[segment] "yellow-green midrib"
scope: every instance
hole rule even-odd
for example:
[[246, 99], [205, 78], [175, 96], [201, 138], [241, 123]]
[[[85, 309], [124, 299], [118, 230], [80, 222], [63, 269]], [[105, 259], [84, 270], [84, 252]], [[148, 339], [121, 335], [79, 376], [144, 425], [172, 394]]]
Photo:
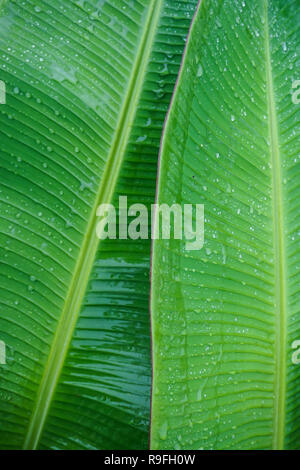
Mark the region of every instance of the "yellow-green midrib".
[[270, 41], [269, 18], [269, 0], [264, 0], [265, 28], [266, 68], [266, 75], [268, 106], [269, 130], [272, 172], [273, 202], [273, 224], [274, 242], [275, 296], [275, 320], [276, 324], [275, 359], [274, 402], [274, 410], [273, 423], [274, 423], [272, 447], [276, 450], [282, 450], [284, 447], [285, 433], [285, 411], [286, 389], [286, 349], [287, 305], [285, 250], [283, 209], [282, 176], [281, 161], [279, 143], [278, 120], [276, 108], [272, 62], [271, 57], [272, 53]]

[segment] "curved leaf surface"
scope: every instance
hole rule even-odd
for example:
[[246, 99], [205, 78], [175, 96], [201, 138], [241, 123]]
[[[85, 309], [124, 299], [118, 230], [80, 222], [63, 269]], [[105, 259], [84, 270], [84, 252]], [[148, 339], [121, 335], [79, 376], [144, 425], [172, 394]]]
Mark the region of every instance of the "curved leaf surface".
[[6, 85], [6, 104], [0, 104], [1, 188], [0, 192], [1, 224], [0, 235], [1, 265], [0, 340], [6, 344], [6, 364], [0, 365], [0, 448], [83, 449], [145, 448], [148, 443], [150, 376], [150, 348], [148, 307], [150, 240], [106, 240], [99, 244], [96, 234], [96, 208], [101, 203], [117, 202], [118, 195], [128, 195], [128, 204], [134, 202], [151, 203], [154, 198], [157, 156], [162, 125], [175, 81], [188, 27], [196, 1], [136, 0], [114, 0], [40, 1], [26, 0], [1, 2], [0, 30], [1, 79]]
[[299, 247], [300, 211], [299, 106], [295, 88], [299, 66], [300, 10], [298, 0], [227, 0], [221, 1], [203, 0], [197, 11], [163, 141], [158, 196], [158, 203], [204, 204], [205, 218], [205, 242], [202, 250], [187, 252], [184, 240], [156, 240], [154, 244], [152, 298], [154, 366], [152, 417], [152, 448], [157, 449], [296, 449], [300, 447], [300, 368], [299, 361], [300, 317], [299, 308], [300, 252]]

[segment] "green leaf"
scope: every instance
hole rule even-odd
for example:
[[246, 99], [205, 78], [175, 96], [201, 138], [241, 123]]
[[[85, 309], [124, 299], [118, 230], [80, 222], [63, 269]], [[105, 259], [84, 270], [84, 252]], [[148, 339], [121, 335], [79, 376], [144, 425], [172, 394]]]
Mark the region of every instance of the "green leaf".
[[145, 448], [148, 442], [149, 406], [151, 366], [148, 305], [150, 240], [98, 240], [96, 233], [96, 210], [100, 203], [117, 202], [119, 194], [128, 196], [128, 204], [135, 202], [150, 204], [154, 199], [157, 157], [162, 126], [175, 82], [188, 28], [196, 1], [139, 0], [11, 1], [1, 3], [0, 29], [1, 79], [6, 85], [6, 104], [0, 104], [1, 225], [0, 236], [1, 266], [0, 339], [6, 348], [6, 364], [0, 365], [0, 447], [8, 449], [20, 448], [61, 449], [116, 449]]
[[152, 298], [154, 369], [152, 415], [152, 449], [300, 449], [300, 367], [296, 359], [300, 336], [300, 253], [299, 248], [300, 208], [299, 107], [292, 98], [294, 82], [298, 78], [300, 41], [300, 15], [299, 2], [295, 0], [227, 0], [221, 1], [203, 0], [193, 24], [181, 73], [164, 135], [159, 180], [158, 203], [205, 204], [205, 242], [202, 250], [187, 251], [184, 240], [157, 240], [154, 244]]

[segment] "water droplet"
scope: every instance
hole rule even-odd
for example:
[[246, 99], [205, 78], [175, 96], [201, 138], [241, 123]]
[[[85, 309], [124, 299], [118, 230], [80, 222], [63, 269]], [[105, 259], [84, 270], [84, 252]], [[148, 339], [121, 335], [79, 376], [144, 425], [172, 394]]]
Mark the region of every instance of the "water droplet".
[[160, 439], [165, 440], [167, 437], [168, 426], [168, 422], [166, 420], [161, 426], [159, 430], [159, 435]]
[[197, 72], [197, 77], [201, 77], [203, 74], [203, 69], [201, 64], [199, 64]]

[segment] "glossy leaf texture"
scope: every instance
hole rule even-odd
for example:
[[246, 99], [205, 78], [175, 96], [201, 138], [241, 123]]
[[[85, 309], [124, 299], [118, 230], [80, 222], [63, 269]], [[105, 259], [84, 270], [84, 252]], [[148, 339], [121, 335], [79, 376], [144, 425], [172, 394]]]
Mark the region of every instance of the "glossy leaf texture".
[[0, 104], [0, 159], [1, 171], [0, 207], [1, 211], [0, 238], [1, 264], [0, 340], [6, 344], [6, 364], [0, 365], [0, 447], [6, 449], [140, 449], [148, 446], [150, 385], [149, 278], [150, 240], [98, 240], [96, 233], [96, 209], [100, 203], [117, 203], [119, 194], [128, 196], [128, 203], [154, 203], [157, 158], [162, 127], [176, 79], [188, 29], [196, 5], [195, 1], [140, 0], [16, 1], [1, 2], [0, 31], [0, 78], [6, 85], [6, 104]]
[[184, 240], [156, 240], [154, 244], [151, 309], [153, 325], [154, 370], [151, 443], [153, 449], [300, 449], [300, 367], [295, 348], [300, 338], [300, 252], [299, 248], [300, 210], [299, 105], [293, 96], [299, 71], [300, 5], [297, 0], [226, 0], [222, 1], [202, 0], [188, 42], [181, 72], [163, 139], [159, 178], [158, 203], [204, 204], [205, 218], [205, 241], [202, 250], [187, 251]]

